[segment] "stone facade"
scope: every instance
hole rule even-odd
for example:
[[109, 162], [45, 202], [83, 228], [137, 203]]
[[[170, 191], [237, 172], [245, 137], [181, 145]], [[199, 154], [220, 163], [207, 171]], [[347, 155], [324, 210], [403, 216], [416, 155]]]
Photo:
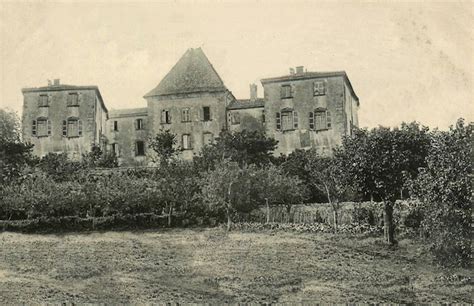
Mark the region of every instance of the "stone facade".
[[33, 153], [38, 156], [43, 156], [50, 152], [66, 152], [72, 159], [80, 159], [83, 153], [90, 151], [92, 145], [104, 145], [107, 116], [108, 112], [97, 86], [79, 86], [61, 85], [57, 79], [54, 85], [36, 88], [26, 88], [22, 90], [24, 98], [22, 120], [22, 135], [24, 140], [34, 144]]
[[279, 141], [275, 155], [288, 154], [297, 149], [317, 148], [322, 154], [330, 154], [332, 148], [340, 144], [343, 135], [350, 135], [353, 126], [358, 126], [358, 115], [359, 101], [345, 72], [305, 72], [301, 66], [290, 70], [290, 74], [285, 76], [263, 79], [264, 98], [258, 98], [256, 85], [250, 84], [250, 100], [237, 99], [226, 87], [214, 68], [200, 48], [188, 50], [158, 85], [144, 96], [147, 102], [147, 108], [115, 110], [107, 111], [97, 86], [75, 86], [55, 84], [44, 87], [23, 89], [24, 101], [22, 126], [24, 139], [35, 144], [34, 153], [41, 157], [49, 152], [67, 152], [76, 159], [89, 150], [92, 145], [101, 145], [104, 150], [114, 151], [118, 155], [120, 164], [130, 166], [149, 165], [152, 161], [148, 140], [162, 130], [168, 130], [176, 134], [182, 158], [188, 160], [200, 152], [204, 145], [213, 141], [222, 130], [236, 131], [249, 130], [260, 130]]

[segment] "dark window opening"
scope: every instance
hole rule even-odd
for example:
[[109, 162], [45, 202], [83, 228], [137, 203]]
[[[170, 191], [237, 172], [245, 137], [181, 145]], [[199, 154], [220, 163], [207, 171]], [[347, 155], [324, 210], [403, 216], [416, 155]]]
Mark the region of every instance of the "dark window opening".
[[137, 130], [141, 130], [144, 129], [143, 120], [144, 119], [136, 119], [136, 128]]
[[211, 120], [211, 116], [210, 107], [206, 106], [205, 106], [203, 108], [203, 121], [209, 121]]
[[144, 156], [145, 154], [145, 149], [144, 142], [142, 141], [137, 141], [136, 144], [136, 156]]
[[113, 121], [113, 131], [118, 131], [118, 121]]

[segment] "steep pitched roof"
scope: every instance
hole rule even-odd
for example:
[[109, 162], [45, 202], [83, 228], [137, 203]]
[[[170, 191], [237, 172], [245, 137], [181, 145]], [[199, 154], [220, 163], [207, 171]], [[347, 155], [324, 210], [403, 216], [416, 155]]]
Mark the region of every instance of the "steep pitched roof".
[[223, 91], [227, 90], [222, 80], [204, 53], [201, 48], [192, 49], [192, 48], [186, 51], [185, 53], [156, 87], [144, 96], [145, 97], [168, 95], [184, 93], [209, 92]]

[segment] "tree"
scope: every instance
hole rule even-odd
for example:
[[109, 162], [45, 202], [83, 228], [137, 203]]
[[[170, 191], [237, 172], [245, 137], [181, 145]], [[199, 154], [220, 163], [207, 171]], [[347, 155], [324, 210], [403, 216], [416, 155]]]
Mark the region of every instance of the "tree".
[[282, 168], [271, 164], [269, 167], [261, 168], [257, 170], [258, 183], [255, 187], [258, 191], [258, 196], [265, 202], [266, 210], [266, 222], [270, 222], [270, 205], [281, 205], [285, 206], [289, 216], [293, 204], [301, 203], [307, 196], [307, 188], [299, 178], [288, 174], [283, 171]]
[[22, 142], [20, 135], [20, 125], [18, 117], [16, 113], [8, 110], [0, 109], [0, 184], [2, 185], [20, 176], [21, 172], [24, 167], [35, 163], [36, 161], [32, 154], [33, 145]]
[[350, 190], [350, 185], [344, 183], [344, 169], [339, 160], [328, 157], [319, 156], [316, 152], [310, 152], [312, 153], [305, 167], [309, 174], [311, 184], [325, 194], [328, 202], [332, 207], [334, 215], [334, 229], [336, 233], [338, 229], [338, 215], [341, 200], [345, 199]]
[[155, 151], [158, 156], [158, 160], [160, 163], [160, 165], [167, 164], [177, 156], [179, 149], [175, 146], [177, 142], [176, 135], [172, 133], [168, 130], [160, 130], [155, 136], [155, 137], [150, 140], [149, 146]]
[[232, 215], [239, 212], [249, 212], [258, 206], [258, 199], [254, 196], [257, 182], [256, 167], [244, 165], [241, 169], [236, 162], [226, 159], [216, 164], [214, 170], [209, 170], [202, 175], [200, 183], [201, 189], [201, 201], [212, 211], [218, 213], [223, 212], [227, 220], [227, 229], [229, 232], [232, 222]]
[[187, 161], [173, 160], [160, 165], [154, 176], [157, 183], [157, 187], [160, 193], [160, 200], [164, 205], [167, 210], [168, 216], [168, 225], [171, 227], [173, 211], [178, 210], [182, 212], [189, 208], [192, 204], [199, 189], [197, 182], [197, 176], [191, 163]]
[[72, 181], [77, 179], [80, 174], [80, 171], [86, 167], [81, 162], [70, 160], [67, 155], [67, 153], [48, 153], [39, 160], [38, 167], [41, 171], [45, 173], [55, 181], [57, 182]]
[[83, 154], [82, 162], [85, 167], [90, 168], [94, 168], [98, 167], [103, 168], [113, 168], [118, 167], [118, 160], [115, 152], [105, 152], [97, 145], [93, 145], [90, 152]]
[[278, 142], [272, 138], [267, 137], [262, 131], [250, 131], [244, 130], [239, 132], [222, 131], [216, 141], [204, 147], [198, 156], [194, 160], [197, 167], [203, 171], [213, 169], [216, 163], [225, 159], [237, 162], [239, 166], [254, 164], [259, 166], [263, 165], [267, 165], [273, 161], [272, 151], [277, 147]]
[[427, 128], [414, 122], [409, 124], [403, 123], [400, 128], [393, 128], [379, 127], [371, 130], [363, 129], [355, 130], [353, 135], [343, 138], [342, 147], [335, 150], [335, 158], [343, 171], [343, 183], [352, 185], [365, 194], [371, 195], [384, 202], [384, 232], [386, 241], [391, 244], [395, 243], [394, 233], [393, 212], [395, 202], [400, 196], [406, 177], [415, 177], [418, 173], [418, 169], [426, 164], [425, 160], [430, 146], [430, 140]]
[[472, 259], [471, 248], [471, 226], [472, 180], [472, 160], [474, 151], [472, 147], [474, 140], [474, 125], [465, 125], [463, 119], [459, 119], [455, 127], [451, 127], [449, 131], [444, 132], [436, 131], [432, 133], [432, 143], [426, 161], [426, 168], [422, 169], [418, 177], [409, 181], [411, 196], [421, 201], [424, 212], [424, 218], [421, 224], [430, 242], [432, 251], [435, 257], [442, 265], [465, 266], [469, 265]]
[[308, 166], [309, 162], [318, 154], [314, 149], [309, 150], [297, 149], [287, 156], [280, 156], [277, 161], [278, 164], [280, 164], [284, 172], [292, 176], [297, 176], [303, 183], [306, 187], [308, 191], [308, 196], [307, 200], [313, 203], [326, 201], [325, 191], [323, 191], [315, 185]]

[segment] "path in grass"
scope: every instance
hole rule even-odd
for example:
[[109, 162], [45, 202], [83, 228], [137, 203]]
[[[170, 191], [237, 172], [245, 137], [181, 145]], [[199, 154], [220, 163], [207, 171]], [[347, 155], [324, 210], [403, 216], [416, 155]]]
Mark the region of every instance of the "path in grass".
[[[83, 234], [47, 235], [29, 235], [10, 233], [0, 233], [0, 304], [7, 302], [136, 302], [209, 302], [213, 303], [234, 302], [411, 302], [473, 302], [469, 294], [472, 288], [468, 270], [442, 271], [431, 264], [424, 248], [404, 239], [396, 249], [387, 248], [376, 239], [351, 236], [317, 235], [277, 232], [249, 233], [233, 232], [228, 235], [220, 229], [200, 230], [178, 230], [135, 232], [114, 232]], [[446, 281], [444, 275], [461, 275], [452, 281]]]

